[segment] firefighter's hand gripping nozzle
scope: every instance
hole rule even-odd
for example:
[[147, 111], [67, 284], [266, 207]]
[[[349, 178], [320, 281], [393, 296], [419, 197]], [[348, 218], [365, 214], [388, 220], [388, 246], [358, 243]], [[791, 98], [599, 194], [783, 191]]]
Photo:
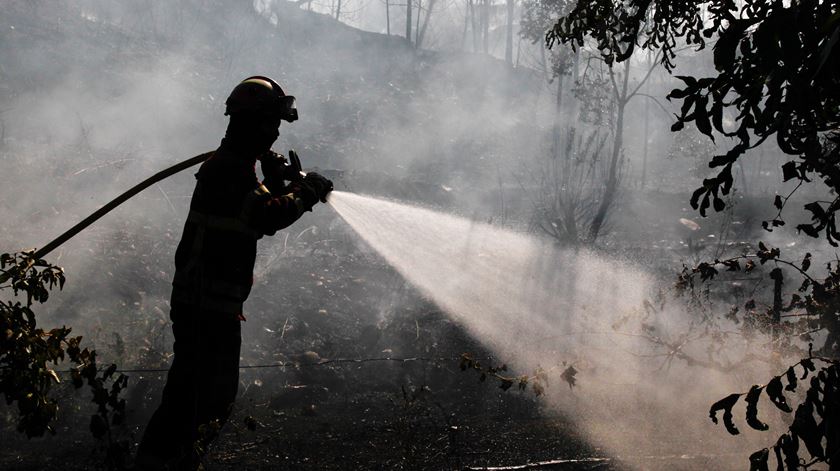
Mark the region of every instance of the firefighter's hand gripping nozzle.
[[301, 182], [306, 175], [302, 170], [300, 159], [294, 150], [290, 150], [288, 159], [285, 157], [272, 151], [268, 151], [260, 157], [263, 173], [268, 180], [281, 180], [291, 182]]
[[289, 171], [290, 181], [298, 181], [306, 177], [307, 173], [303, 172], [301, 162], [299, 157], [294, 150], [289, 150]]
[[270, 151], [263, 155], [260, 159], [266, 179], [266, 183], [269, 188], [277, 187], [281, 184], [280, 180], [289, 182], [288, 188], [301, 197], [309, 209], [319, 201], [326, 202], [327, 195], [333, 190], [333, 182], [315, 172], [304, 172], [298, 155], [293, 149], [288, 152], [288, 160], [283, 156]]
[[292, 182], [296, 182], [305, 184], [312, 188], [321, 202], [326, 203], [328, 194], [334, 189], [333, 182], [327, 178], [315, 172], [304, 172], [298, 155], [294, 150], [289, 150], [289, 159], [288, 180]]

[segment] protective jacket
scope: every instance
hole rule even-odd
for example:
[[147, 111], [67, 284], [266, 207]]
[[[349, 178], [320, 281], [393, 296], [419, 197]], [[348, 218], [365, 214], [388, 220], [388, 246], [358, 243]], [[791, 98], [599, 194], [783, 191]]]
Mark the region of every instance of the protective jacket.
[[173, 282], [172, 303], [192, 307], [200, 311], [241, 317], [243, 304], [252, 288], [257, 241], [264, 235], [271, 235], [293, 223], [309, 208], [294, 190], [268, 178], [267, 186], [258, 180], [255, 169], [256, 158], [239, 155], [224, 139], [221, 146], [199, 169], [189, 212], [175, 258], [176, 271]]

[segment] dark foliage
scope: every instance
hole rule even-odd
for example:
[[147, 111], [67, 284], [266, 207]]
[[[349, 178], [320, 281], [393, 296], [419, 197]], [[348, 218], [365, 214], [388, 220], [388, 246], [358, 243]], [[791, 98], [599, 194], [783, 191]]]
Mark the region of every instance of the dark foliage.
[[[699, 276], [701, 282], [714, 279], [723, 270], [730, 272], [751, 272], [761, 265], [776, 265], [768, 274], [774, 282], [773, 302], [762, 312], [754, 298], [745, 302], [742, 327], [749, 329], [762, 329], [774, 334], [774, 349], [782, 354], [795, 355], [802, 354], [790, 340], [792, 336], [811, 341], [811, 332], [827, 331], [825, 343], [818, 351], [819, 356], [814, 356], [810, 347], [805, 358], [789, 368], [784, 374], [774, 377], [765, 385], [753, 385], [748, 392], [731, 394], [711, 406], [710, 417], [716, 424], [721, 411], [724, 426], [732, 435], [740, 433], [735, 423], [732, 408], [742, 399], [746, 404], [746, 422], [751, 428], [764, 431], [770, 427], [758, 418], [758, 402], [763, 392], [778, 409], [786, 413], [794, 413], [794, 421], [786, 433], [780, 436], [772, 448], [780, 469], [797, 469], [817, 463], [833, 463], [840, 452], [840, 381], [837, 357], [840, 352], [840, 303], [840, 262], [827, 264], [827, 276], [821, 279], [808, 274], [811, 264], [811, 253], [806, 254], [799, 263], [781, 259], [781, 250], [759, 242], [756, 252], [728, 259], [702, 263], [695, 267], [684, 269], [677, 282], [677, 289], [691, 289]], [[785, 302], [782, 295], [783, 266], [794, 270], [802, 281]], [[795, 392], [800, 383], [810, 378], [804, 399], [795, 411], [784, 395], [784, 391]], [[751, 455], [751, 469], [758, 470], [768, 469], [769, 449], [763, 449]], [[803, 461], [800, 455], [810, 456], [810, 462]], [[736, 307], [731, 314], [734, 319], [739, 309]], [[805, 446], [803, 451], [799, 447], [800, 440]]]
[[[47, 331], [37, 326], [33, 303], [43, 303], [49, 300], [49, 291], [57, 286], [61, 289], [66, 281], [63, 270], [41, 259], [34, 259], [31, 252], [0, 255], [0, 290], [10, 290], [13, 294], [12, 299], [0, 301], [0, 376], [0, 389], [8, 404], [17, 403], [19, 420], [17, 430], [31, 438], [56, 433], [51, 425], [57, 417], [60, 405], [52, 393], [53, 385], [62, 382], [54, 367], [68, 359], [74, 366], [69, 370], [72, 384], [76, 390], [88, 384], [98, 410], [91, 416], [89, 427], [95, 437], [104, 441], [106, 454], [105, 463], [108, 468], [123, 468], [128, 450], [128, 442], [117, 440], [112, 434], [113, 427], [123, 423], [125, 416], [125, 400], [119, 396], [127, 385], [128, 377], [118, 372], [115, 363], [103, 369], [97, 364], [96, 351], [81, 347], [82, 336], [71, 337], [71, 328], [65, 326]], [[24, 293], [26, 298], [25, 303], [18, 300]]]
[[[783, 180], [800, 182], [790, 194], [773, 198], [778, 215], [762, 225], [767, 231], [785, 224], [781, 213], [793, 193], [816, 174], [835, 195], [829, 200], [806, 203], [804, 209], [811, 213], [812, 223], [798, 225], [797, 230], [815, 238], [822, 233], [834, 247], [840, 237], [835, 218], [840, 202], [840, 4], [835, 0], [813, 0], [794, 2], [748, 0], [739, 4], [730, 0], [697, 0], [686, 2], [655, 0], [631, 0], [627, 2], [600, 0], [578, 3], [569, 14], [559, 19], [545, 37], [549, 48], [559, 42], [582, 48], [586, 37], [594, 39], [598, 51], [608, 64], [629, 60], [637, 47], [662, 51], [661, 63], [671, 71], [678, 48], [683, 44], [701, 49], [714, 37], [714, 77], [679, 76], [685, 87], [673, 90], [667, 98], [682, 101], [674, 132], [691, 122], [711, 140], [720, 135], [735, 139], [735, 145], [725, 154], [711, 157], [709, 167], [719, 169], [717, 176], [707, 179], [691, 196], [691, 205], [705, 216], [710, 206], [719, 212], [727, 206], [722, 197], [733, 188], [732, 166], [750, 150], [774, 135], [781, 151], [795, 159], [782, 163]], [[811, 261], [810, 253], [798, 264], [780, 259], [780, 251], [760, 243], [756, 253], [702, 264], [682, 272], [677, 288], [692, 288], [695, 276], [706, 282], [719, 274], [719, 269], [750, 272], [759, 264], [772, 262], [777, 266], [768, 274], [773, 282], [774, 300], [763, 315], [756, 312], [755, 300], [745, 302], [745, 324], [768, 326], [776, 339], [789, 339], [778, 332], [807, 326], [812, 332], [825, 329], [828, 333], [824, 348], [826, 366], [813, 375], [804, 402], [797, 408], [793, 424], [773, 448], [779, 468], [795, 469], [819, 462], [831, 463], [838, 450], [837, 429], [837, 349], [840, 266], [828, 264], [828, 277], [820, 280], [807, 274]], [[731, 434], [739, 433], [733, 422], [732, 408], [742, 397], [747, 404], [747, 424], [764, 431], [769, 427], [758, 419], [758, 400], [763, 390], [780, 410], [793, 412], [783, 396], [781, 375], [764, 386], [754, 386], [746, 393], [729, 395], [712, 406], [711, 417], [717, 422], [717, 411], [723, 411], [724, 425]], [[784, 281], [781, 265], [795, 269], [804, 279], [797, 293], [783, 306], [781, 289]], [[751, 455], [751, 470], [768, 469], [769, 449]], [[796, 390], [796, 372], [791, 367], [785, 375], [788, 390]], [[798, 364], [806, 369], [801, 381], [816, 369], [810, 356]], [[800, 440], [813, 460], [808, 464], [799, 458]], [[796, 311], [796, 322], [781, 322], [782, 312]]]
[[[673, 69], [677, 49], [684, 43], [701, 49], [714, 37], [714, 64], [716, 76], [707, 77], [679, 76], [686, 86], [670, 93], [668, 98], [682, 101], [681, 110], [672, 129], [679, 130], [687, 123], [694, 122], [700, 132], [714, 139], [715, 134], [735, 138], [736, 143], [729, 151], [710, 160], [709, 167], [720, 169], [716, 177], [704, 180], [703, 186], [695, 191], [690, 203], [704, 215], [710, 206], [719, 212], [726, 206], [721, 196], [729, 193], [733, 185], [732, 166], [748, 151], [773, 136], [784, 153], [797, 158], [783, 164], [784, 179], [808, 183], [815, 174], [836, 194], [840, 193], [840, 56], [840, 2], [833, 0], [815, 0], [792, 2], [747, 0], [739, 6], [729, 0], [698, 0], [686, 2], [670, 2], [662, 0], [633, 0], [629, 2], [598, 1], [580, 2], [569, 14], [558, 20], [545, 37], [549, 47], [559, 42], [582, 48], [586, 37], [593, 38], [601, 55], [609, 64], [628, 60], [637, 47], [662, 50], [661, 61], [666, 68]], [[798, 230], [814, 238], [823, 232], [833, 246], [840, 237], [835, 218], [840, 202], [836, 196], [832, 200], [811, 202], [804, 207], [812, 215], [812, 223], [797, 226]], [[765, 229], [785, 224], [780, 216], [788, 197], [774, 200], [780, 214]], [[734, 125], [725, 125], [730, 117]], [[709, 16], [703, 21], [702, 10]]]
[[[785, 413], [794, 413], [794, 419], [787, 432], [780, 436], [772, 448], [779, 469], [793, 470], [808, 467], [817, 463], [835, 464], [840, 450], [840, 368], [840, 361], [823, 358], [807, 358], [788, 368], [785, 374], [773, 377], [766, 385], [753, 385], [747, 393], [732, 394], [711, 405], [710, 416], [713, 422], [718, 423], [717, 413], [723, 411], [722, 420], [728, 432], [735, 435], [740, 433], [733, 420], [732, 408], [742, 399], [746, 404], [746, 423], [754, 429], [764, 431], [769, 427], [758, 418], [758, 401], [763, 391], [778, 409]], [[768, 470], [769, 447], [751, 454], [750, 461], [750, 470]], [[810, 385], [805, 393], [805, 400], [796, 407], [795, 414], [783, 391], [795, 392], [800, 382]], [[801, 455], [800, 443], [804, 444], [805, 450], [811, 459], [807, 462]], [[820, 362], [824, 364], [818, 371], [815, 362]], [[810, 378], [809, 383], [803, 382]]]
[[712, 15], [712, 25], [704, 26], [700, 13], [700, 5], [711, 3], [729, 6], [730, 2], [719, 0], [712, 2], [703, 1], [673, 2], [658, 0], [632, 0], [628, 2], [614, 2], [610, 0], [597, 0], [589, 2], [578, 2], [568, 15], [561, 17], [547, 33], [545, 39], [549, 49], [559, 42], [582, 48], [585, 37], [592, 37], [597, 43], [597, 48], [607, 63], [611, 64], [629, 59], [638, 46], [644, 49], [661, 49], [664, 53], [661, 60], [668, 69], [673, 69], [673, 61], [680, 40], [696, 45], [701, 49], [705, 44], [703, 30], [720, 27], [720, 19]]
[[[812, 257], [808, 252], [799, 263], [782, 259], [780, 249], [759, 242], [756, 251], [732, 258], [703, 262], [692, 268], [684, 268], [676, 283], [676, 288], [680, 290], [693, 289], [698, 277], [700, 282], [710, 281], [719, 275], [721, 271], [750, 273], [758, 267], [767, 264], [774, 267], [769, 272], [769, 278], [774, 281], [774, 299], [762, 310], [753, 298], [743, 303], [744, 328], [763, 330], [768, 333], [775, 332], [774, 350], [791, 355], [805, 354], [804, 350], [798, 349], [790, 340], [792, 335], [804, 341], [812, 341], [811, 333], [822, 331], [827, 333], [823, 346], [818, 350], [819, 354], [835, 358], [840, 356], [840, 262], [830, 262], [826, 264], [827, 276], [823, 279], [808, 274]], [[795, 283], [796, 289], [784, 300], [782, 290], [785, 275], [781, 267], [788, 267], [798, 275], [800, 281]], [[740, 309], [737, 305], [732, 312], [733, 320]]]

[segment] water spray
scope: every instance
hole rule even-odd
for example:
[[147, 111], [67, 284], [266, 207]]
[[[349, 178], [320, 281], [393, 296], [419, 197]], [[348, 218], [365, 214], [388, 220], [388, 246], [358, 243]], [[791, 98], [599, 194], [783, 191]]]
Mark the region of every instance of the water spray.
[[[584, 437], [611, 456], [650, 456], [657, 460], [675, 454], [698, 457], [709, 445], [719, 450], [711, 466], [693, 464], [690, 469], [723, 469], [731, 461], [745, 460], [751, 445], [733, 444], [719, 434], [706, 412], [711, 401], [743, 387], [737, 378], [715, 370], [699, 368], [664, 370], [656, 348], [635, 328], [622, 324], [636, 318], [665, 338], [681, 336], [693, 319], [677, 304], [652, 313], [640, 309], [657, 286], [656, 278], [641, 267], [591, 250], [566, 248], [525, 233], [414, 205], [335, 190], [330, 195], [330, 204], [364, 242], [428, 300], [436, 304], [445, 315], [515, 371], [559, 371], [571, 363], [579, 373], [576, 388], [546, 387], [540, 400], [545, 407], [565, 414]], [[680, 346], [702, 358], [706, 342]], [[642, 459], [639, 469], [651, 469], [650, 463]], [[755, 368], [756, 377], [761, 377], [760, 368]]]

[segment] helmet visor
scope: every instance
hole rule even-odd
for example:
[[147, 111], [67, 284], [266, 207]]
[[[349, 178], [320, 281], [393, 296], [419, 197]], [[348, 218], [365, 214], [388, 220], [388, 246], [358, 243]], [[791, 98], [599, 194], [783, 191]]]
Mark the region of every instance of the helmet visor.
[[295, 97], [286, 95], [287, 96], [280, 96], [278, 102], [278, 111], [280, 118], [290, 123], [298, 119], [298, 115], [297, 110], [295, 104]]

